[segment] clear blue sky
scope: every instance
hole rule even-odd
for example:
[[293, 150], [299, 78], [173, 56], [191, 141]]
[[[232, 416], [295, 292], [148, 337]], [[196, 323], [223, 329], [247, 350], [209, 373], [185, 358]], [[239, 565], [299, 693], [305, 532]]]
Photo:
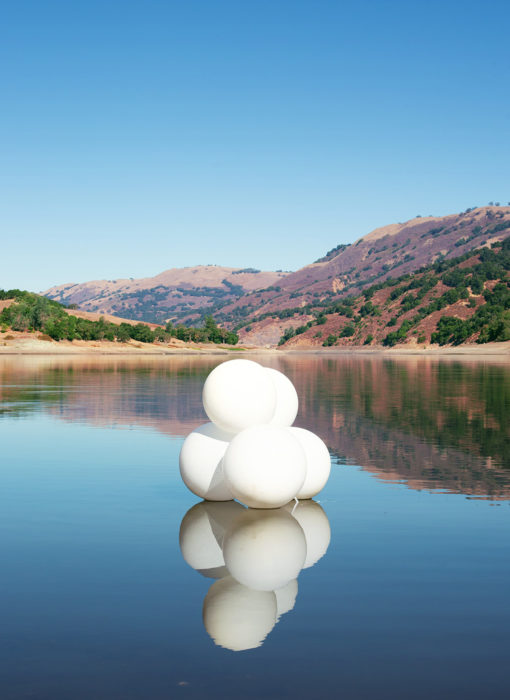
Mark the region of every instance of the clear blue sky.
[[373, 228], [419, 215], [446, 214], [491, 201], [510, 201], [510, 7], [506, 1], [447, 1], [199, 0], [11, 0], [2, 4], [0, 19], [1, 139], [1, 249], [0, 286], [42, 290], [54, 284], [87, 279], [150, 276], [170, 267], [211, 263], [272, 269], [297, 269], [341, 242], [351, 242]]

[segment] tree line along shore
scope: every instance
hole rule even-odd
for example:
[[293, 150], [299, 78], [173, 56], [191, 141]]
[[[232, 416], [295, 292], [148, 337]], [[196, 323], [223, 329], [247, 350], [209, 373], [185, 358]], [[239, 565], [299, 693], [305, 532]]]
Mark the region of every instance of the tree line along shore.
[[145, 343], [166, 343], [174, 339], [190, 343], [206, 343], [236, 345], [239, 337], [235, 332], [219, 327], [211, 316], [207, 317], [202, 327], [194, 327], [181, 324], [175, 326], [170, 322], [163, 327], [151, 327], [147, 324], [122, 322], [114, 323], [103, 318], [96, 320], [87, 319], [73, 314], [74, 309], [37, 294], [17, 289], [10, 290], [0, 290], [0, 300], [11, 300], [10, 304], [5, 306], [0, 313], [0, 329], [5, 333], [10, 330], [20, 332], [39, 332], [38, 338], [42, 340], [67, 341], [79, 340], [90, 341], [113, 341], [124, 343], [133, 340]]

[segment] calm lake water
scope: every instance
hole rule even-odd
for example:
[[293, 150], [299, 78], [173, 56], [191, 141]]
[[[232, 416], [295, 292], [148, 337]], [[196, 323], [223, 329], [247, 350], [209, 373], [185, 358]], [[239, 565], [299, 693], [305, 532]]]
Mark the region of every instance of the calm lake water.
[[[206, 375], [223, 358], [60, 358], [0, 357], [0, 697], [4, 700], [27, 698], [38, 700], [156, 700], [174, 698], [449, 698], [499, 698], [508, 696], [510, 665], [510, 364], [481, 361], [447, 361], [427, 358], [265, 357], [263, 363], [284, 371], [296, 384], [301, 402], [297, 424], [317, 432], [329, 446], [333, 465], [329, 483], [313, 504], [276, 512], [264, 522], [265, 534], [287, 554], [288, 544], [306, 538], [307, 567], [278, 591], [255, 591], [229, 578], [220, 546], [246, 516], [235, 503], [217, 508], [201, 507], [180, 481], [177, 458], [184, 437], [206, 419], [201, 406], [201, 388]], [[254, 550], [251, 574], [266, 574], [264, 557]]]

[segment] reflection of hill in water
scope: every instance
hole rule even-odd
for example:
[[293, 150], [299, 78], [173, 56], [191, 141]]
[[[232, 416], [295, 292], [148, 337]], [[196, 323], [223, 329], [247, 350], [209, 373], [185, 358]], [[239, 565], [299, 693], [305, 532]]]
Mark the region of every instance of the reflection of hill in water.
[[395, 359], [342, 357], [334, 360], [303, 359], [297, 367], [288, 366], [288, 375], [300, 376], [301, 420], [324, 438], [332, 451], [343, 461], [358, 464], [384, 478], [392, 480], [405, 480], [412, 488], [437, 488], [479, 496], [506, 497], [510, 496], [510, 473], [506, 470], [510, 465], [508, 420], [510, 396], [510, 367], [500, 364], [441, 361], [424, 358]]
[[175, 436], [184, 436], [206, 419], [200, 400], [202, 386], [212, 364], [197, 358], [173, 358], [163, 361], [159, 358], [121, 358], [104, 356], [95, 358], [75, 357], [69, 359], [40, 357], [6, 358], [0, 360], [0, 397], [9, 412], [23, 412], [42, 409], [65, 420], [75, 420], [106, 427], [140, 425], [156, 429]]
[[[510, 366], [498, 363], [442, 360], [427, 358], [384, 359], [379, 357], [266, 356], [262, 361], [283, 370], [296, 383], [301, 403], [298, 424], [308, 427], [322, 436], [340, 461], [357, 464], [385, 479], [404, 480], [413, 488], [438, 488], [472, 495], [510, 498], [510, 444], [508, 422], [510, 398]], [[211, 367], [218, 363], [218, 358], [78, 358], [5, 358], [0, 358], [1, 398], [4, 411], [22, 413], [39, 408], [66, 420], [79, 420], [98, 425], [144, 425], [172, 435], [183, 436], [205, 419], [200, 400], [203, 381]]]

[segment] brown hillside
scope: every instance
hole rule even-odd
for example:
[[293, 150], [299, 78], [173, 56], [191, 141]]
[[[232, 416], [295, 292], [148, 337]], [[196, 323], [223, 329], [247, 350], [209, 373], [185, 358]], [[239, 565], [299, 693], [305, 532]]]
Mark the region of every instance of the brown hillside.
[[[131, 319], [123, 318], [110, 314], [102, 312], [90, 312], [72, 309], [63, 309], [69, 315], [96, 322], [102, 319], [107, 322], [119, 325], [122, 323], [126, 323], [134, 326], [138, 321]], [[156, 328], [161, 327], [159, 324], [149, 323], [144, 323], [153, 330]]]
[[46, 296], [66, 304], [74, 303], [87, 312], [102, 312], [139, 321], [163, 324], [168, 320], [190, 324], [200, 323], [206, 314], [212, 314], [220, 324], [228, 328], [240, 328], [243, 339], [260, 345], [275, 344], [285, 327], [302, 325], [303, 317], [257, 321], [259, 317], [291, 308], [299, 308], [358, 294], [372, 284], [413, 272], [438, 260], [454, 258], [470, 251], [503, 240], [510, 232], [510, 207], [487, 206], [443, 217], [418, 217], [407, 222], [387, 225], [373, 231], [351, 245], [340, 245], [315, 262], [293, 273], [242, 270], [211, 265], [168, 270], [154, 277], [139, 279], [106, 280], [62, 285], [47, 290]]
[[164, 324], [167, 320], [191, 322], [199, 318], [203, 309], [220, 304], [231, 303], [248, 292], [280, 282], [289, 273], [255, 271], [250, 268], [242, 269], [209, 265], [167, 270], [153, 277], [136, 279], [99, 280], [78, 284], [70, 283], [53, 287], [44, 292], [45, 296], [67, 305], [76, 304], [83, 310], [91, 312], [99, 311], [140, 321]]
[[278, 288], [252, 292], [230, 305], [223, 308], [218, 316], [219, 320], [236, 322], [276, 310], [302, 306], [320, 300], [355, 294], [374, 283], [393, 277], [412, 272], [437, 260], [457, 257], [469, 251], [505, 238], [510, 232], [510, 207], [493, 207], [479, 208], [448, 216], [416, 218], [402, 224], [395, 224], [376, 229], [353, 244], [331, 251], [323, 258], [289, 275], [278, 284]]
[[[305, 307], [292, 307], [267, 315], [259, 320], [256, 314], [238, 330], [241, 342], [262, 345], [273, 345], [277, 342], [285, 348], [295, 349], [384, 345], [388, 347], [403, 343], [422, 347], [432, 342], [449, 343], [510, 341], [510, 247], [506, 241], [464, 255], [450, 261], [440, 261], [419, 271], [372, 285], [361, 293], [345, 298], [316, 300]], [[450, 321], [439, 323], [443, 316], [454, 320]]]

